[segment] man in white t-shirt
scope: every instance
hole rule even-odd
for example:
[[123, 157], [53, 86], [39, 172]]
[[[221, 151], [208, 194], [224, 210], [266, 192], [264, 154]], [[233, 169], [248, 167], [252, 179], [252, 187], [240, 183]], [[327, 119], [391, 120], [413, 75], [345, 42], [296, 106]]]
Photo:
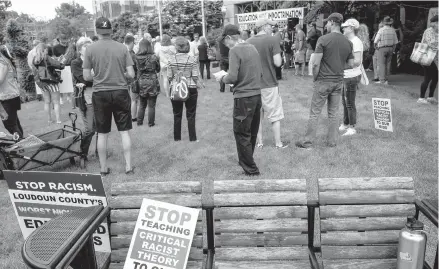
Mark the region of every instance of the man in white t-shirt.
[[342, 92], [342, 103], [344, 108], [344, 112], [343, 123], [338, 130], [343, 131], [347, 131], [341, 136], [348, 136], [356, 134], [355, 126], [356, 124], [356, 114], [357, 114], [355, 102], [356, 93], [361, 77], [362, 71], [361, 71], [363, 56], [363, 43], [356, 35], [360, 27], [359, 22], [355, 19], [349, 19], [345, 22], [341, 26], [343, 30], [343, 34], [352, 42], [353, 46], [354, 64], [352, 69], [344, 69], [344, 86]]

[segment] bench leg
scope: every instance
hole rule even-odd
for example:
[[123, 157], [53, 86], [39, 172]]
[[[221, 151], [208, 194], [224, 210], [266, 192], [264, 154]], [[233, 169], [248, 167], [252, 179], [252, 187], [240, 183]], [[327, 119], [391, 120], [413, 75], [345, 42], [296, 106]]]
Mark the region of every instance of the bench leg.
[[97, 266], [96, 257], [95, 255], [93, 238], [91, 235], [83, 247], [78, 253], [77, 255], [70, 264], [70, 266], [74, 269], [99, 269]]

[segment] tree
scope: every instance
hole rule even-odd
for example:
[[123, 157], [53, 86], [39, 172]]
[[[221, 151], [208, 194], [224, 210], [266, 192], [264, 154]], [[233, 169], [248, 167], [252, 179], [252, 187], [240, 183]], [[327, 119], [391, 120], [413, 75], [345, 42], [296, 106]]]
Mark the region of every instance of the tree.
[[69, 4], [71, 3], [62, 3], [59, 7], [55, 8], [56, 13], [58, 17], [70, 19], [77, 18], [83, 16], [87, 16], [91, 19], [91, 14], [82, 6], [77, 3]]
[[62, 3], [59, 7], [55, 8], [57, 16], [49, 22], [50, 38], [54, 38], [61, 34], [67, 35], [67, 38], [77, 37], [81, 35], [81, 33], [86, 31], [91, 23], [92, 15], [82, 6], [76, 3], [72, 4], [68, 3]]
[[6, 41], [12, 49], [12, 53], [15, 57], [15, 64], [17, 68], [17, 77], [19, 84], [21, 93], [22, 101], [27, 93], [34, 96], [36, 92], [35, 89], [35, 85], [33, 80], [32, 73], [27, 63], [27, 55], [31, 49], [29, 37], [25, 32], [23, 26], [14, 19], [9, 19], [6, 25]]

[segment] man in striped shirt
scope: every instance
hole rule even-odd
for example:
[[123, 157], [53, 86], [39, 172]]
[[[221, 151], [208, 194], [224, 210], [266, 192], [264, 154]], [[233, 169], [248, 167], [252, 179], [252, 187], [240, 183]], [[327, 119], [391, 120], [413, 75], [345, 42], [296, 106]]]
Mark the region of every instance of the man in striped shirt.
[[391, 27], [393, 20], [387, 16], [383, 21], [384, 26], [378, 32], [375, 38], [374, 42], [375, 46], [378, 51], [377, 55], [378, 59], [379, 81], [375, 83], [378, 83], [388, 85], [388, 77], [390, 73], [391, 62], [394, 51], [398, 42], [397, 36], [395, 31], [393, 27]]

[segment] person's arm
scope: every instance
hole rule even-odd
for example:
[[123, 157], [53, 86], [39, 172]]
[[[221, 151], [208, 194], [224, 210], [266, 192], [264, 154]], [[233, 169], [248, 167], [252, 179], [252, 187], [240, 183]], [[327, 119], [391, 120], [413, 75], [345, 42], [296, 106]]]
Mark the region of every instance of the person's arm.
[[393, 52], [395, 51], [396, 47], [399, 42], [397, 36], [396, 31], [393, 31], [393, 37], [394, 41], [393, 48]]
[[313, 67], [312, 65], [313, 78], [315, 82], [319, 73], [321, 61], [323, 57], [323, 39], [324, 38], [320, 37], [317, 42], [316, 48], [314, 54]]
[[352, 64], [353, 68], [360, 66], [362, 63], [361, 58], [362, 60], [362, 53], [361, 51], [357, 51], [356, 53], [355, 51], [353, 55], [354, 57]]
[[194, 82], [197, 83], [199, 74], [198, 61], [196, 57], [194, 57], [194, 61], [192, 63], [191, 76]]
[[300, 33], [302, 34], [299, 34], [299, 46], [298, 50], [302, 50], [303, 49], [304, 39], [304, 33]]
[[79, 65], [77, 61], [73, 61], [71, 64], [71, 69], [72, 75], [78, 83], [82, 83], [86, 85], [87, 87], [91, 87], [92, 85], [93, 84], [89, 81], [87, 81], [84, 79], [82, 67]]
[[229, 52], [229, 67], [228, 74], [224, 76], [221, 80], [223, 83], [228, 84], [236, 84], [238, 78], [238, 74], [240, 67], [240, 60], [235, 50], [231, 49]]
[[55, 67], [53, 68], [58, 69], [60, 70], [64, 69], [65, 65], [54, 59], [52, 57], [46, 56], [46, 61], [48, 66]]
[[381, 35], [381, 28], [377, 33], [374, 40], [375, 47], [378, 48], [378, 42], [380, 41]]
[[280, 67], [282, 65], [282, 61], [281, 52], [280, 44], [276, 38], [272, 38], [273, 41], [271, 45], [272, 46], [273, 58], [274, 64], [276, 67]]
[[92, 67], [91, 64], [91, 57], [88, 52], [88, 50], [87, 49], [85, 54], [82, 69], [83, 67], [83, 77], [85, 81], [93, 81], [93, 77], [91, 71]]
[[2, 61], [0, 61], [0, 84], [2, 84], [6, 78], [8, 71], [8, 65]]
[[134, 63], [130, 53], [128, 50], [125, 50], [125, 54], [126, 70], [126, 77], [129, 79], [133, 79], [135, 78]]

